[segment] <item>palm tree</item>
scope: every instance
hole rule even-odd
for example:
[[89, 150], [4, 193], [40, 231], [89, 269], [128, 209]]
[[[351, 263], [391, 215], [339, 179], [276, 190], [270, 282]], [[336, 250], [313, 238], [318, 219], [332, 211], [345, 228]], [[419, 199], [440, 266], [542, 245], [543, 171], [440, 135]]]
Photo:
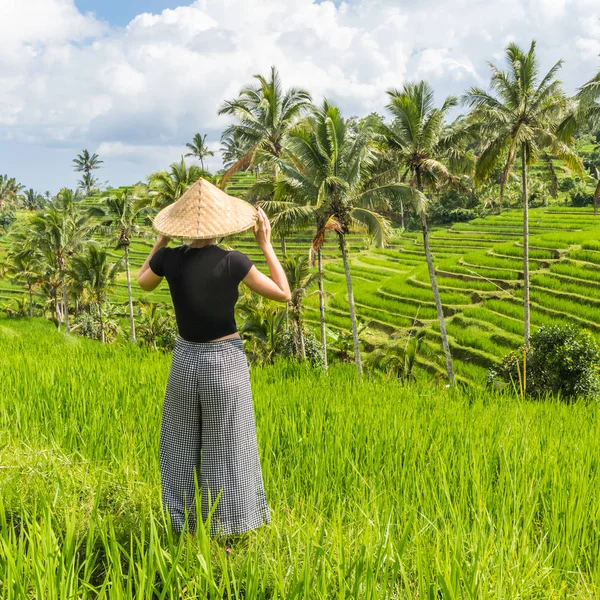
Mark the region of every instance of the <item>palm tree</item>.
[[166, 310], [164, 305], [154, 302], [140, 301], [138, 305], [140, 313], [139, 324], [138, 328], [140, 339], [154, 348], [158, 349], [158, 340], [164, 335], [166, 331], [173, 328], [170, 315]]
[[322, 246], [326, 231], [334, 231], [338, 237], [345, 272], [357, 370], [362, 375], [362, 364], [360, 354], [355, 306], [345, 237], [351, 228], [361, 225], [366, 228], [380, 247], [384, 246], [391, 233], [389, 220], [376, 212], [376, 208], [389, 208], [389, 199], [396, 191], [397, 183], [376, 184], [372, 169], [378, 150], [375, 120], [369, 116], [361, 122], [345, 121], [339, 109], [325, 100], [321, 108], [312, 110], [312, 114], [292, 129], [288, 136], [285, 152], [280, 159], [274, 159], [281, 173], [279, 186], [288, 195], [288, 203], [279, 211], [283, 214], [289, 211], [296, 215], [297, 222], [317, 222], [317, 231], [311, 248], [317, 253]]
[[78, 182], [81, 188], [86, 190], [86, 195], [89, 195], [97, 180], [91, 176], [91, 171], [102, 167], [99, 166], [104, 163], [95, 153], [91, 155], [87, 149], [85, 149], [73, 160], [75, 172], [84, 172], [83, 179]]
[[23, 283], [26, 285], [29, 299], [29, 316], [33, 317], [33, 291], [36, 285], [39, 285], [43, 279], [40, 254], [37, 248], [30, 246], [27, 242], [27, 235], [22, 231], [14, 231], [11, 237], [11, 244], [6, 254], [4, 262], [0, 269], [0, 276], [8, 276], [13, 283]]
[[232, 165], [241, 159], [249, 150], [242, 141], [239, 129], [236, 129], [232, 131], [224, 132], [221, 137], [221, 155], [225, 169], [229, 169]]
[[130, 269], [129, 252], [132, 236], [140, 230], [137, 224], [138, 217], [146, 211], [139, 199], [135, 198], [129, 189], [123, 189], [107, 197], [102, 207], [94, 207], [90, 208], [90, 214], [101, 217], [103, 224], [112, 234], [117, 236], [116, 250], [124, 250], [124, 258], [127, 283], [131, 341], [135, 343], [136, 337]]
[[179, 199], [187, 189], [201, 177], [210, 181], [212, 178], [210, 174], [195, 165], [187, 166], [182, 156], [181, 162], [171, 163], [169, 171], [161, 171], [151, 174], [149, 178], [149, 182], [146, 188], [146, 201], [154, 208], [159, 210]]
[[114, 283], [118, 272], [120, 268], [119, 262], [115, 263], [110, 263], [106, 249], [101, 248], [94, 243], [89, 245], [83, 254], [73, 257], [71, 264], [71, 272], [73, 277], [80, 282], [83, 286], [88, 288], [99, 310], [101, 338], [104, 344], [106, 340], [103, 313], [103, 304], [107, 294]]
[[240, 92], [238, 98], [225, 101], [218, 110], [219, 115], [226, 114], [235, 117], [238, 122], [229, 126], [223, 133], [223, 139], [235, 140], [238, 145], [246, 150], [244, 155], [234, 162], [226, 171], [219, 184], [223, 190], [231, 174], [241, 170], [253, 167], [272, 157], [279, 157], [284, 146], [285, 138], [290, 128], [310, 105], [311, 99], [310, 94], [302, 89], [292, 88], [284, 93], [277, 69], [273, 66], [268, 80], [259, 74], [253, 76], [260, 83], [255, 86], [246, 86]]
[[382, 370], [389, 375], [393, 375], [402, 381], [415, 381], [414, 369], [417, 363], [417, 358], [423, 351], [423, 343], [425, 340], [426, 332], [423, 328], [412, 334], [407, 335], [405, 340], [403, 339], [386, 344], [374, 350], [369, 357], [369, 364], [373, 367]]
[[278, 341], [285, 325], [285, 313], [279, 304], [268, 300], [257, 294], [245, 291], [238, 304], [238, 309], [244, 320], [240, 329], [240, 334], [242, 338], [249, 341], [252, 347], [250, 353], [253, 360], [265, 363], [271, 362], [275, 354]]
[[58, 193], [55, 198], [52, 205], [55, 208], [60, 211], [72, 213], [75, 209], [77, 204], [83, 199], [79, 190], [73, 190], [66, 188], [62, 188]]
[[24, 188], [24, 186], [18, 183], [15, 178], [9, 178], [8, 175], [0, 175], [0, 211], [7, 206], [10, 208], [16, 208], [18, 202], [18, 198], [21, 192]]
[[473, 86], [462, 98], [463, 103], [474, 108], [471, 117], [478, 127], [483, 149], [477, 160], [475, 175], [477, 180], [485, 179], [500, 162], [505, 164], [500, 188], [501, 200], [505, 184], [514, 166], [518, 153], [521, 159], [523, 215], [524, 325], [525, 346], [529, 347], [530, 327], [529, 253], [529, 224], [528, 167], [532, 165], [546, 152], [559, 159], [576, 172], [583, 173], [583, 164], [573, 147], [574, 139], [561, 132], [561, 123], [570, 106], [559, 81], [554, 77], [564, 61], [559, 60], [540, 81], [535, 50], [536, 44], [533, 40], [527, 53], [514, 43], [509, 44], [506, 50], [508, 70], [502, 71], [492, 64], [488, 63], [492, 72], [491, 87], [495, 95]]
[[287, 277], [292, 292], [289, 304], [291, 309], [291, 318], [293, 326], [296, 352], [302, 359], [306, 359], [305, 343], [304, 339], [302, 318], [303, 306], [303, 299], [307, 292], [318, 282], [319, 276], [319, 272], [310, 272], [308, 262], [308, 257], [303, 254], [298, 254], [294, 256], [285, 256], [283, 260], [283, 267]]
[[[575, 97], [575, 102], [571, 109], [559, 127], [559, 133], [564, 137], [571, 137], [577, 132], [587, 128], [592, 130], [600, 125], [600, 70], [593, 78], [585, 83], [579, 88]], [[591, 165], [588, 178], [595, 187], [594, 196], [594, 216], [598, 215], [598, 203], [600, 199], [600, 173], [599, 169], [600, 165]]]
[[446, 124], [447, 113], [459, 103], [454, 96], [446, 97], [440, 109], [434, 106], [432, 88], [426, 81], [415, 83], [406, 83], [401, 90], [388, 90], [390, 101], [386, 107], [393, 116], [392, 125], [382, 127], [385, 138], [385, 145], [392, 158], [393, 167], [387, 175], [403, 184], [398, 193], [411, 203], [420, 219], [425, 255], [438, 318], [449, 383], [453, 385], [455, 381], [453, 363], [445, 324], [445, 320], [429, 240], [429, 233], [426, 212], [428, 201], [424, 190], [434, 191], [442, 187], [457, 183], [458, 179], [451, 171], [464, 173], [470, 171], [472, 163], [465, 149], [467, 140], [472, 136], [472, 129], [460, 117], [452, 124]]
[[82, 177], [82, 179], [78, 181], [78, 189], [85, 190], [86, 196], [89, 196], [93, 190], [97, 187], [98, 179], [91, 174], [86, 172]]
[[215, 152], [208, 149], [205, 142], [207, 135], [202, 136], [198, 133], [196, 133], [193, 138], [192, 144], [186, 143], [187, 148], [192, 150], [184, 156], [188, 157], [191, 156], [197, 158], [200, 162], [201, 169], [204, 170], [204, 159], [208, 156], [214, 156]]
[[62, 210], [51, 208], [43, 213], [34, 215], [29, 222], [27, 235], [30, 245], [36, 244], [48, 261], [53, 263], [52, 267], [57, 269], [62, 292], [63, 304], [62, 310], [67, 334], [70, 330], [68, 303], [68, 292], [65, 277], [68, 259], [83, 246], [84, 241], [90, 229], [86, 224], [86, 217], [78, 214], [71, 210]]

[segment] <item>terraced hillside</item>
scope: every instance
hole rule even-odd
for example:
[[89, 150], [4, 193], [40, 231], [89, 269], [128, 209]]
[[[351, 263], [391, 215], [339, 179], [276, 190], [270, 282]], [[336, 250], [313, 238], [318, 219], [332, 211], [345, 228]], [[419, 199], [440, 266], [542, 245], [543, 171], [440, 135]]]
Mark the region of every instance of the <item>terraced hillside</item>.
[[[457, 375], [464, 380], [481, 381], [490, 365], [522, 343], [522, 228], [520, 211], [510, 211], [496, 216], [433, 230], [431, 240], [452, 351], [455, 358]], [[545, 323], [576, 322], [586, 327], [600, 339], [600, 219], [594, 219], [591, 209], [553, 208], [531, 209], [531, 293], [533, 330]], [[443, 365], [435, 358], [440, 352], [439, 328], [425, 261], [421, 233], [398, 233], [386, 249], [369, 248], [368, 239], [358, 233], [349, 236], [352, 278], [359, 321], [369, 324], [363, 338], [368, 348], [416, 326], [427, 330], [424, 350], [418, 361], [429, 371], [443, 373]], [[339, 249], [333, 235], [326, 243], [324, 251], [328, 328], [348, 331], [350, 327], [345, 281]], [[266, 273], [266, 265], [250, 233], [229, 238], [230, 247], [244, 251]], [[131, 249], [133, 273], [139, 269], [153, 243], [153, 237], [134, 240]], [[307, 252], [311, 235], [307, 232], [288, 238], [288, 253]], [[23, 288], [0, 279], [0, 306], [9, 299], [23, 296]], [[313, 295], [306, 299], [306, 321], [318, 328], [318, 297]], [[149, 294], [134, 287], [136, 297], [168, 303], [168, 288], [164, 286]], [[125, 277], [122, 273], [111, 300], [125, 305], [127, 294]], [[243, 174], [233, 181], [240, 196], [250, 183], [251, 174]], [[280, 255], [279, 241], [275, 238], [273, 242]], [[115, 260], [121, 254], [113, 250]], [[0, 249], [5, 241], [0, 237]]]

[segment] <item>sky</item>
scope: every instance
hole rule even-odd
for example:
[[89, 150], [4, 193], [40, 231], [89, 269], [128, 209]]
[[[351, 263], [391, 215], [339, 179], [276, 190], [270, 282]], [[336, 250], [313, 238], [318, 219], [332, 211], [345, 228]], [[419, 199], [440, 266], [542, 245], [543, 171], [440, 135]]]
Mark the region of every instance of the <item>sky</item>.
[[258, 74], [267, 75], [272, 64], [278, 68], [285, 88], [296, 86], [308, 90], [317, 104], [324, 98], [339, 105], [345, 116], [364, 115], [374, 110], [386, 116], [387, 90], [402, 88], [403, 83], [425, 79], [433, 86], [437, 106], [450, 94], [459, 96], [471, 86], [489, 87], [490, 63], [505, 69], [505, 45], [514, 41], [526, 50], [534, 38], [542, 76], [561, 58], [564, 62], [558, 74], [569, 95], [600, 70], [600, 0], [453, 0], [409, 0], [354, 0], [343, 2], [304, 0], [199, 0], [185, 3], [175, 0], [0, 0], [0, 172], [39, 192], [55, 193], [62, 187], [76, 188], [79, 175], [72, 170], [72, 159], [84, 148], [99, 154], [104, 167], [95, 172], [102, 186], [120, 186], [134, 183], [180, 159], [196, 131], [207, 135], [207, 142], [216, 155], [206, 164], [211, 171], [221, 168], [220, 134], [230, 121], [216, 112], [223, 101], [233, 97]]

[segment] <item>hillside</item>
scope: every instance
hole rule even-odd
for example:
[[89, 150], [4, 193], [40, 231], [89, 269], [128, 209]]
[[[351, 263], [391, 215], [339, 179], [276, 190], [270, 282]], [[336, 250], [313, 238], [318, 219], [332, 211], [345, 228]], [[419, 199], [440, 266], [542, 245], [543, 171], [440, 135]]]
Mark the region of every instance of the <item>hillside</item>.
[[[431, 240], [451, 345], [459, 377], [472, 381], [482, 381], [488, 367], [522, 342], [522, 214], [518, 209], [495, 216], [432, 230]], [[530, 209], [532, 330], [545, 323], [574, 322], [586, 327], [600, 340], [598, 317], [600, 306], [600, 218], [594, 219], [591, 208], [553, 207]], [[398, 232], [386, 249], [370, 248], [368, 239], [360, 234], [349, 235], [351, 266], [358, 317], [370, 326], [363, 337], [369, 347], [411, 327], [414, 320], [427, 330], [426, 346], [435, 354], [440, 351], [439, 331], [420, 232]], [[326, 289], [327, 325], [332, 329], [350, 330], [345, 280], [340, 252], [334, 236], [329, 236], [324, 251]], [[250, 232], [225, 240], [231, 247], [243, 251], [266, 273], [266, 266]], [[134, 240], [131, 249], [133, 272], [137, 272], [152, 246], [154, 238]], [[288, 253], [307, 252], [311, 238], [310, 231], [292, 236], [287, 240]], [[23, 289], [0, 279], [0, 306], [9, 299], [23, 296]], [[168, 287], [164, 286], [148, 294], [134, 286], [135, 297], [169, 303]], [[306, 321], [318, 328], [318, 296], [312, 295], [306, 299]], [[254, 176], [245, 173], [235, 178], [229, 191], [242, 195]], [[128, 295], [123, 272], [111, 297], [112, 301], [124, 304]], [[443, 366], [423, 356], [419, 363], [433, 372], [443, 372]], [[279, 239], [273, 238], [276, 253], [281, 254]], [[0, 236], [0, 249], [7, 240]], [[115, 260], [121, 254], [113, 250]]]

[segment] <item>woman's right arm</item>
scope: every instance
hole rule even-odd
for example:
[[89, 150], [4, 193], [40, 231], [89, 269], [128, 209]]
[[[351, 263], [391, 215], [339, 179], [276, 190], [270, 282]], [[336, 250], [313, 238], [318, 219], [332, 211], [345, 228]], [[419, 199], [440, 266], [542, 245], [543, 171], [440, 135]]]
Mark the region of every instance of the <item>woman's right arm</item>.
[[253, 265], [246, 276], [244, 277], [243, 282], [254, 291], [265, 297], [282, 302], [287, 302], [291, 300], [291, 292], [286, 274], [275, 253], [270, 240], [271, 227], [267, 216], [261, 208], [258, 208], [258, 222], [254, 227], [254, 231], [257, 242], [263, 253], [267, 262], [270, 272], [271, 277], [267, 277]]

